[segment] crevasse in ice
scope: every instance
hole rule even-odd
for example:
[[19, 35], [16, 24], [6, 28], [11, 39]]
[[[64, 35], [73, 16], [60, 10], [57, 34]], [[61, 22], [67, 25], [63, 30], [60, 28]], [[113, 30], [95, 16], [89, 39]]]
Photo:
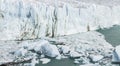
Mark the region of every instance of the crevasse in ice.
[[76, 2], [76, 0], [69, 0], [71, 1], [65, 0], [0, 0], [0, 40], [14, 40], [29, 39], [33, 39], [42, 37], [47, 36], [53, 37], [56, 36], [66, 35], [73, 34], [81, 32], [85, 32], [89, 30], [95, 30], [101, 28], [106, 28], [116, 24], [119, 24], [120, 20], [120, 7], [119, 5], [115, 6], [108, 6], [96, 4], [80, 2]]

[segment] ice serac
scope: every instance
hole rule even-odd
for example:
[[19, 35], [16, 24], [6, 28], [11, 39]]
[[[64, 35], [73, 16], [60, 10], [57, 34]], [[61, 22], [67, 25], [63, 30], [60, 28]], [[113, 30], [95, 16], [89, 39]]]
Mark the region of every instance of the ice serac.
[[115, 52], [118, 57], [117, 58], [119, 61], [120, 59], [120, 45], [118, 45], [117, 47], [116, 45]]
[[110, 5], [105, 5], [94, 3], [87, 3], [83, 1], [79, 0], [69, 0], [71, 1], [65, 0], [26, 0], [0, 0], [0, 40], [16, 40], [29, 39], [33, 39], [42, 37], [46, 36], [55, 37], [53, 36], [67, 35], [81, 32], [85, 32], [89, 30], [94, 30], [100, 28], [104, 28], [109, 27], [116, 24], [119, 24], [120, 20], [119, 18], [120, 16], [119, 10], [120, 12], [120, 6], [118, 5], [114, 5], [108, 6]]

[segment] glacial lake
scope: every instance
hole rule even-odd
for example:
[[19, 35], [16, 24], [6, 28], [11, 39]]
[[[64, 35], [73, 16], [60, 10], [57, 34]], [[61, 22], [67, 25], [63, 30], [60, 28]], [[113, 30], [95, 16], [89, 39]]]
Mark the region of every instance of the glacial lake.
[[36, 66], [80, 66], [78, 64], [74, 64], [74, 61], [71, 59], [64, 59], [58, 60], [52, 59], [51, 62], [50, 62], [47, 64], [42, 64], [42, 63], [41, 61], [38, 65], [37, 63]]
[[102, 33], [105, 37], [106, 41], [113, 45], [114, 46], [120, 45], [120, 26], [114, 25], [116, 26], [114, 26], [110, 28], [101, 29], [97, 30], [98, 32]]

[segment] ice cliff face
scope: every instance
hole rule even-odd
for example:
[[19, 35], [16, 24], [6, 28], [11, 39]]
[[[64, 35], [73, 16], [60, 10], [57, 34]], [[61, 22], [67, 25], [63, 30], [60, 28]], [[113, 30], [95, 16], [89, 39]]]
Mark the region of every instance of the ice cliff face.
[[120, 6], [118, 5], [112, 5], [110, 6], [93, 3], [88, 3], [77, 0], [69, 0], [71, 1], [65, 0], [58, 0], [60, 1], [54, 0], [0, 0], [0, 40], [14, 40], [29, 39], [33, 39], [42, 37], [47, 36], [51, 36], [49, 37], [64, 35], [72, 34], [81, 32], [85, 32], [89, 30], [96, 30], [94, 29], [109, 27], [115, 24], [119, 24], [120, 20]]

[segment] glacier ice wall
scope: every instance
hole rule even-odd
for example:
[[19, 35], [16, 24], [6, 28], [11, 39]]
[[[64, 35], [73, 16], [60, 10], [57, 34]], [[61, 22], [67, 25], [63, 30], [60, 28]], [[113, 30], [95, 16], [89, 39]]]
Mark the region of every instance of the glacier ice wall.
[[106, 28], [116, 24], [119, 24], [120, 20], [120, 6], [107, 6], [103, 5], [95, 4], [80, 2], [71, 2], [67, 2], [63, 0], [56, 1], [52, 0], [0, 0], [0, 40], [16, 40], [29, 39], [33, 39], [42, 37], [47, 36], [51, 37], [63, 35], [67, 35], [81, 32], [85, 32], [89, 30], [94, 30], [100, 28]]

